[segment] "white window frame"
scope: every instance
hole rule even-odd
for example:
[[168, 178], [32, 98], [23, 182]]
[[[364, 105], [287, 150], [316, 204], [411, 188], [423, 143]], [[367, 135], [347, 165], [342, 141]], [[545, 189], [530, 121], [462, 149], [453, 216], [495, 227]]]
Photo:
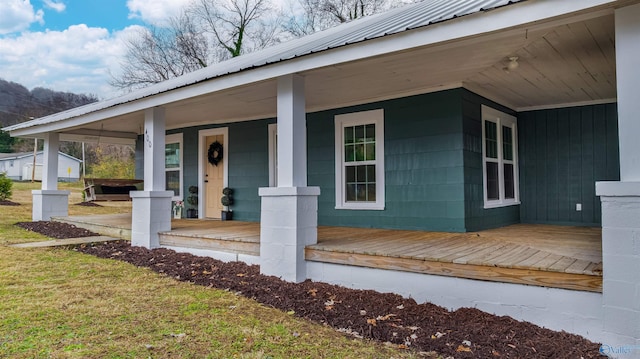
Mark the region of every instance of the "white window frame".
[[183, 166], [184, 168], [183, 159], [184, 152], [183, 149], [183, 133], [175, 133], [177, 134], [165, 135], [165, 149], [168, 144], [179, 143], [179, 167], [175, 168], [165, 168], [165, 183], [166, 181], [166, 172], [171, 171], [179, 171], [179, 192], [177, 196], [173, 196], [172, 199], [174, 201], [183, 200]]
[[[520, 204], [519, 191], [519, 172], [517, 122], [516, 118], [487, 106], [482, 105], [482, 131], [483, 185], [484, 208], [493, 208], [502, 207]], [[498, 164], [498, 180], [499, 198], [496, 200], [489, 200], [487, 188], [487, 162], [493, 162]], [[486, 133], [485, 122], [494, 122], [497, 126], [497, 145], [498, 159], [488, 158], [486, 154]], [[502, 126], [511, 127], [513, 141], [512, 145], [513, 149], [513, 161], [505, 160], [503, 154]], [[505, 198], [504, 171], [504, 164], [512, 164], [514, 169], [514, 198]]]
[[[384, 113], [383, 109], [372, 110], [346, 114], [336, 115], [334, 120], [335, 122], [335, 179], [336, 209], [361, 210], [385, 210], [385, 181], [384, 158]], [[375, 124], [376, 147], [375, 160], [371, 162], [376, 165], [376, 202], [346, 202], [345, 186], [346, 180], [344, 145], [344, 128], [351, 126], [365, 125], [368, 124]]]

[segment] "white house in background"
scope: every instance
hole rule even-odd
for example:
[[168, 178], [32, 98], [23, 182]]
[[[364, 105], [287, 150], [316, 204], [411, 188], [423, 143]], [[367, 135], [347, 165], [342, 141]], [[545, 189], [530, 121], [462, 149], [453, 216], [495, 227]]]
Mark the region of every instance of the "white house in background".
[[[33, 171], [34, 161], [34, 152], [8, 153], [0, 153], [0, 172], [6, 173], [7, 177], [13, 180], [24, 181], [31, 181], [34, 174], [35, 176], [34, 180], [38, 181], [42, 181], [43, 157], [43, 151], [39, 151], [36, 156], [35, 171]], [[71, 182], [78, 181], [80, 177], [80, 167], [82, 160], [58, 151], [58, 162], [57, 177], [59, 182]]]
[[[13, 136], [45, 139], [45, 156], [42, 190], [33, 192], [33, 220], [68, 215], [68, 192], [57, 190], [59, 140], [136, 143], [145, 190], [133, 192], [132, 244], [152, 248], [160, 246], [158, 233], [170, 230], [171, 201], [185, 198], [185, 188], [195, 184], [199, 189], [199, 217], [219, 217], [219, 187], [235, 187], [234, 218], [260, 222], [260, 271], [296, 282], [307, 278], [370, 289], [383, 282], [387, 288], [410, 296], [425, 288], [431, 291], [422, 299], [447, 298], [441, 305], [470, 306], [579, 334], [614, 346], [640, 345], [640, 85], [640, 0], [426, 0], [216, 64], [126, 95], [5, 128]], [[461, 232], [497, 227], [515, 223], [602, 226], [602, 292], [588, 292], [364, 268], [357, 263], [317, 265], [305, 259], [305, 247], [317, 242], [317, 225], [407, 229]]]

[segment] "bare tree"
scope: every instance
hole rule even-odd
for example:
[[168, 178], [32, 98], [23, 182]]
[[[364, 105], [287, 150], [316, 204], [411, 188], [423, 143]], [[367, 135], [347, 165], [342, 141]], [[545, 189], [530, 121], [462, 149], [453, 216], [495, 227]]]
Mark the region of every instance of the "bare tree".
[[219, 60], [237, 56], [273, 45], [279, 41], [278, 37], [280, 26], [278, 13], [272, 8], [267, 0], [196, 0], [187, 8], [187, 13], [193, 16], [208, 33], [212, 35], [213, 45], [225, 50], [220, 54]]
[[121, 66], [121, 72], [118, 76], [112, 74], [111, 85], [121, 89], [132, 90], [170, 79], [207, 66], [212, 63], [270, 46], [278, 42], [281, 31], [280, 13], [270, 7], [269, 0], [193, 0], [182, 12], [179, 16], [171, 18], [165, 27], [142, 28], [126, 42], [127, 52]]
[[385, 11], [395, 6], [404, 4], [404, 2], [384, 0], [297, 0], [297, 3], [292, 4], [292, 8], [298, 7], [300, 11], [291, 10], [292, 14], [284, 25], [284, 30], [295, 37], [299, 37], [329, 28], [353, 20], [381, 12]]
[[153, 84], [208, 66], [211, 56], [211, 51], [203, 31], [184, 13], [176, 17], [169, 19], [169, 26], [160, 28], [161, 27], [142, 28], [126, 42], [127, 52], [124, 60], [121, 64], [121, 74], [117, 76], [112, 75], [111, 85], [118, 88], [131, 90], [144, 87]]

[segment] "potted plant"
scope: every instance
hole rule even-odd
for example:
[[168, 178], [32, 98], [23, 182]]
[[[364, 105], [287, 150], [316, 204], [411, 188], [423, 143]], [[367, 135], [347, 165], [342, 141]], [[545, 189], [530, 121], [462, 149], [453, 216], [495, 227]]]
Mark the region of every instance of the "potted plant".
[[226, 220], [232, 220], [233, 218], [233, 213], [231, 209], [230, 208], [233, 204], [234, 203], [233, 198], [233, 189], [227, 187], [223, 189], [222, 193], [223, 195], [221, 199], [221, 202], [224, 207], [224, 209], [221, 213], [221, 220], [225, 221]]
[[190, 206], [192, 208], [187, 209], [187, 218], [197, 218], [198, 216], [198, 208], [197, 210], [198, 202], [198, 187], [196, 186], [192, 186], [188, 187], [189, 195], [187, 198], [187, 202]]
[[179, 200], [174, 202], [173, 211], [173, 217], [174, 219], [178, 219], [182, 218], [182, 213], [184, 206], [184, 202]]

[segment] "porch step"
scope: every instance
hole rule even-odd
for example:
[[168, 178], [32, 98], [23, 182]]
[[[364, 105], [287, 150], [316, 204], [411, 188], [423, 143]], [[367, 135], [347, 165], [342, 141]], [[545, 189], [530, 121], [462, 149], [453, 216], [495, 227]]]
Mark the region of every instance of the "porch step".
[[220, 233], [203, 233], [200, 231], [192, 233], [183, 231], [179, 232], [163, 232], [159, 233], [159, 241], [161, 246], [166, 247], [179, 247], [210, 250], [238, 254], [245, 254], [255, 256], [259, 256], [260, 248], [259, 238], [234, 235], [233, 232]]
[[126, 240], [131, 240], [131, 214], [119, 214], [115, 215], [100, 215], [84, 216], [62, 217], [56, 217], [52, 218], [52, 221], [75, 225], [76, 227], [83, 228], [98, 234], [105, 236], [113, 237]]

